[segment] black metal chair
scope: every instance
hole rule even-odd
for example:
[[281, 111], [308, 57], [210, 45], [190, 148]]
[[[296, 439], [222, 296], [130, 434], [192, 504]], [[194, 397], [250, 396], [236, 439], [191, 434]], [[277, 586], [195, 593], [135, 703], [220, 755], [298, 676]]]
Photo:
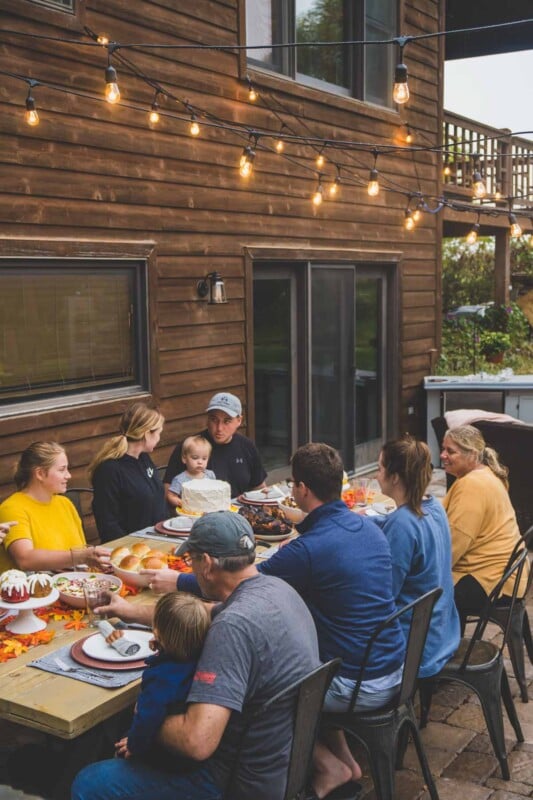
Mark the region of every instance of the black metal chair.
[[[322, 722], [325, 727], [342, 730], [361, 742], [368, 754], [377, 800], [394, 800], [395, 769], [402, 766], [407, 739], [405, 735], [409, 729], [412, 735], [426, 785], [432, 800], [438, 800], [438, 794], [420, 738], [413, 702], [416, 689], [418, 672], [434, 605], [442, 592], [442, 588], [436, 588], [396, 612], [378, 626], [368, 643], [358, 680], [353, 693], [348, 711], [344, 713], [323, 713]], [[394, 623], [400, 616], [412, 613], [400, 691], [394, 700], [382, 708], [363, 712], [354, 711], [360, 687], [374, 644], [384, 629]]]
[[[522, 702], [527, 703], [529, 698], [525, 672], [524, 644], [531, 664], [533, 664], [533, 642], [526, 605], [526, 601], [533, 577], [533, 565], [530, 564], [529, 573], [526, 590], [523, 597], [517, 597], [512, 608], [508, 597], [503, 597], [492, 606], [489, 613], [489, 621], [495, 623], [505, 632], [510, 618], [507, 640], [507, 646], [515, 677], [518, 683]], [[527, 551], [533, 542], [533, 525], [524, 535], [516, 545], [506, 567], [506, 571], [513, 564], [520, 551], [525, 548]]]
[[[295, 706], [293, 737], [284, 800], [304, 800], [308, 790], [312, 764], [312, 757], [320, 720], [320, 715], [326, 692], [333, 677], [340, 665], [342, 659], [336, 658], [322, 665], [298, 681], [293, 683], [267, 701], [247, 719], [241, 735], [240, 750], [245, 741], [247, 732], [252, 724], [257, 721], [271, 708], [287, 698], [293, 697]], [[224, 796], [228, 800], [232, 800], [239, 769], [239, 761], [237, 757]]]
[[65, 492], [65, 496], [73, 503], [81, 519], [87, 512], [82, 499], [84, 495], [92, 502], [92, 498], [94, 493], [92, 488], [70, 488]]
[[[442, 679], [460, 682], [473, 690], [479, 697], [493, 748], [500, 765], [503, 778], [509, 780], [510, 776], [505, 747], [501, 699], [504, 704], [518, 741], [524, 741], [522, 732], [512, 697], [508, 679], [504, 666], [502, 652], [506, 642], [519, 582], [527, 557], [527, 550], [522, 550], [490, 594], [471, 638], [463, 638], [455, 655], [436, 676], [419, 680], [421, 715], [421, 728], [426, 725], [429, 713], [435, 683]], [[514, 590], [509, 602], [509, 612], [500, 649], [493, 642], [483, 641], [482, 637], [504, 585], [513, 574], [515, 578]]]

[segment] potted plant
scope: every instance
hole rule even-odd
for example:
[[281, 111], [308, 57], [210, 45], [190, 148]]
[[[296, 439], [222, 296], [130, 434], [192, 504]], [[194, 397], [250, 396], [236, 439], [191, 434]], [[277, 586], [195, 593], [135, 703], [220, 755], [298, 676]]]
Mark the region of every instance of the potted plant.
[[489, 361], [493, 363], [498, 363], [502, 361], [504, 353], [511, 348], [511, 339], [509, 334], [498, 331], [488, 331], [482, 333], [480, 339], [480, 349], [483, 356]]

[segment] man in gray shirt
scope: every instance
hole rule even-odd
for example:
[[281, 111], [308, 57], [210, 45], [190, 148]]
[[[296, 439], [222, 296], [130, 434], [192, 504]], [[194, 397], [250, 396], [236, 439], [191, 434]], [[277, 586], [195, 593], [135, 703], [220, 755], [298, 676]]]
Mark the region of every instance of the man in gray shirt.
[[[196, 671], [185, 714], [168, 716], [158, 735], [162, 746], [202, 763], [185, 774], [161, 772], [139, 761], [116, 759], [97, 763], [86, 768], [75, 779], [72, 790], [73, 800], [122, 800], [139, 795], [146, 800], [173, 800], [182, 796], [192, 800], [218, 800], [222, 798], [239, 750], [244, 715], [318, 666], [319, 660], [315, 626], [307, 608], [297, 593], [284, 581], [259, 574], [254, 566], [255, 546], [253, 531], [245, 518], [229, 512], [206, 514], [194, 524], [189, 538], [179, 551], [187, 552], [204, 596], [222, 602], [213, 610], [213, 620]], [[240, 748], [238, 771], [233, 778], [233, 800], [283, 800], [290, 753], [294, 711], [292, 701], [277, 705], [250, 727]], [[127, 620], [151, 620], [152, 607], [132, 606], [118, 597], [105, 609]]]

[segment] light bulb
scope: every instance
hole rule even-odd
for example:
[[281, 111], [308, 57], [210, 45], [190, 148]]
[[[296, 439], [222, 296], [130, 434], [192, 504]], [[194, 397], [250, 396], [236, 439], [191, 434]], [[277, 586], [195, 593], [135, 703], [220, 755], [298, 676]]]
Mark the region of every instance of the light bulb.
[[411, 144], [414, 140], [414, 136], [412, 132], [409, 128], [407, 128], [406, 137], [405, 135], [405, 140], [407, 144]]
[[449, 177], [451, 174], [451, 167], [447, 164], [446, 164], [443, 170], [443, 174], [445, 177]]
[[329, 190], [329, 197], [334, 198], [338, 195], [340, 182], [340, 178], [337, 176], [332, 184], [330, 185]]
[[476, 243], [478, 237], [479, 225], [477, 222], [466, 236], [466, 244], [472, 245]]
[[278, 139], [275, 145], [275, 150], [276, 148], [277, 153], [282, 153], [284, 150], [284, 143], [282, 139]]
[[250, 84], [248, 94], [248, 98], [250, 102], [255, 102], [258, 98], [258, 94], [252, 84]]
[[498, 201], [501, 200], [502, 196], [501, 192], [499, 188], [497, 188], [494, 194], [494, 199]]
[[374, 168], [370, 170], [369, 181], [368, 185], [367, 190], [369, 196], [374, 197], [379, 194], [379, 186], [378, 173], [377, 169]]
[[406, 209], [405, 214], [404, 226], [407, 231], [412, 231], [415, 227], [415, 222], [411, 213], [408, 209], [407, 211]]
[[189, 132], [191, 136], [195, 137], [199, 135], [200, 133], [200, 127], [193, 114], [190, 123], [189, 128]]
[[473, 178], [473, 189], [474, 197], [478, 199], [485, 197], [486, 193], [486, 188], [480, 173], [479, 171], [475, 171]]
[[419, 222], [419, 221], [421, 217], [421, 210], [418, 208], [416, 208], [412, 213], [412, 217], [415, 223]]
[[522, 234], [522, 228], [518, 223], [514, 214], [511, 213], [509, 216], [510, 228], [510, 233], [511, 237], [516, 238], [520, 237]]
[[109, 64], [105, 71], [105, 79], [106, 83], [105, 94], [106, 101], [113, 105], [118, 102], [120, 98], [120, 92], [117, 81], [117, 74], [115, 68]]
[[149, 120], [151, 124], [156, 124], [160, 121], [160, 116], [158, 111], [159, 105], [155, 100], [151, 107], [151, 110], [149, 116]]
[[409, 100], [410, 94], [407, 81], [408, 77], [408, 72], [405, 64], [401, 63], [396, 66], [393, 91], [393, 99], [396, 104], [404, 104]]
[[324, 166], [325, 160], [324, 156], [320, 153], [317, 157], [315, 162], [317, 167], [320, 168], [322, 168]]
[[531, 234], [530, 233], [529, 240], [529, 247], [533, 249], [533, 235]]
[[240, 159], [239, 168], [239, 172], [242, 178], [248, 178], [252, 174], [253, 168], [253, 161], [255, 157], [255, 152], [251, 146], [247, 145], [244, 149]]
[[107, 35], [105, 34], [101, 34], [97, 36], [97, 43], [103, 46], [107, 46], [109, 43], [109, 39]]
[[25, 120], [27, 124], [33, 127], [39, 124], [39, 117], [38, 113], [36, 109], [35, 102], [34, 98], [30, 95], [26, 99], [26, 103]]
[[318, 207], [322, 204], [323, 200], [323, 188], [321, 184], [319, 184], [317, 188], [312, 197], [312, 201], [314, 205]]

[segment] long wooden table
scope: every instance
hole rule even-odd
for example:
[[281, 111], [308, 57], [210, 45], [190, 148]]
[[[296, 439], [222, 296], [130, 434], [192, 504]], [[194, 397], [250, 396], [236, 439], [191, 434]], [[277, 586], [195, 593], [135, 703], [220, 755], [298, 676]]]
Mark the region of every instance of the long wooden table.
[[[47, 626], [55, 631], [55, 637], [47, 644], [32, 648], [15, 659], [0, 664], [0, 717], [67, 740], [72, 740], [123, 710], [134, 704], [139, 689], [140, 679], [121, 688], [106, 689], [27, 666], [31, 662], [45, 653], [53, 652], [86, 636], [88, 629], [78, 631], [66, 630], [63, 621], [50, 621]], [[141, 538], [130, 535], [109, 543], [111, 548], [124, 544], [130, 545], [136, 542], [145, 541], [155, 548], [171, 549], [172, 541], [164, 545], [158, 540], [151, 539], [148, 532]], [[150, 590], [146, 589], [129, 599], [133, 603], [148, 602], [156, 597]], [[392, 501], [384, 495], [377, 495], [373, 501]], [[363, 511], [359, 507], [353, 511]]]
[[[66, 630], [63, 621], [49, 621], [48, 628], [55, 630], [55, 637], [47, 644], [33, 647], [15, 659], [0, 664], [0, 717], [31, 728], [68, 740], [74, 739], [110, 717], [134, 704], [139, 690], [140, 679], [121, 688], [107, 689], [85, 683], [71, 678], [53, 674], [27, 665], [44, 654], [53, 652], [86, 636], [90, 632], [86, 628], [79, 631]], [[162, 542], [151, 540], [148, 533], [142, 538], [127, 536], [108, 544], [112, 548], [121, 544], [131, 545], [136, 542], [145, 541], [155, 548], [161, 549]], [[127, 599], [134, 603], [144, 603], [156, 597], [150, 590], [146, 589]]]

